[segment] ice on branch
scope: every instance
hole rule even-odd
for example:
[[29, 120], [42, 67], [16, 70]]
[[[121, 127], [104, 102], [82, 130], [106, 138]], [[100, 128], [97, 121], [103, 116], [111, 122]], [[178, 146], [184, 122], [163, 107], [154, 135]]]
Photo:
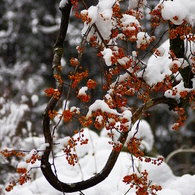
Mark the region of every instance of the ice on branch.
[[103, 59], [104, 59], [107, 66], [111, 66], [112, 64], [111, 57], [113, 56], [112, 51], [110, 48], [103, 48], [105, 49], [101, 52], [103, 55]]
[[91, 116], [92, 114], [92, 112], [94, 112], [98, 110], [101, 110], [103, 112], [109, 113], [117, 115], [122, 115], [115, 110], [116, 109], [111, 109], [108, 105], [107, 103], [102, 100], [99, 100], [99, 99], [95, 101], [89, 108], [89, 110], [86, 116], [87, 118]]

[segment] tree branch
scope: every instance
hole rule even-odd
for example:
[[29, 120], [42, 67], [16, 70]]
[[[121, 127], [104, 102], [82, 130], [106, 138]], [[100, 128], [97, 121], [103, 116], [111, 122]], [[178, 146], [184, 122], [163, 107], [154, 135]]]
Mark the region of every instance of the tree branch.
[[[176, 38], [174, 38], [170, 39], [170, 50], [174, 51], [173, 52], [177, 58], [184, 58], [185, 60], [184, 49], [184, 41], [179, 34], [178, 34]], [[190, 65], [184, 68], [179, 69], [179, 71], [182, 77], [184, 82], [184, 86], [187, 88], [193, 88], [191, 79], [193, 78], [193, 73], [192, 73]], [[171, 25], [169, 21], [169, 26], [170, 32], [173, 30], [175, 30], [178, 26], [173, 24], [172, 23]]]
[[[49, 110], [53, 110], [57, 103], [58, 103], [59, 99], [53, 97], [52, 97], [46, 107], [43, 117], [43, 131], [45, 139], [45, 143], [48, 143], [49, 145], [42, 156], [41, 163], [41, 169], [43, 174], [49, 183], [57, 190], [64, 192], [73, 192], [83, 190], [91, 187], [99, 183], [105, 179], [109, 175], [115, 164], [120, 153], [120, 152], [116, 151], [113, 149], [102, 171], [87, 180], [75, 183], [70, 184], [61, 182], [58, 178], [53, 172], [51, 166], [52, 166], [49, 162], [49, 156], [53, 146], [52, 138], [50, 130], [50, 123]], [[60, 63], [63, 52], [63, 44], [66, 36], [68, 25], [71, 6], [70, 0], [69, 3], [64, 6], [66, 7], [61, 8], [62, 15], [61, 22], [60, 31], [54, 46], [54, 56], [52, 64], [53, 74], [61, 77], [61, 73], [58, 67]], [[177, 102], [173, 99], [168, 98], [164, 97], [161, 97], [150, 100], [144, 104], [139, 108], [137, 110], [133, 115], [132, 119], [132, 123], [134, 123], [141, 118], [142, 114], [150, 108], [158, 104], [164, 103], [168, 105], [172, 109], [177, 106]], [[125, 132], [120, 135], [118, 140], [123, 146], [129, 133]], [[56, 78], [56, 86], [60, 94], [59, 98], [60, 98], [63, 91], [63, 84]]]
[[176, 100], [171, 98], [167, 98], [163, 96], [164, 97], [154, 98], [152, 99], [143, 104], [142, 106], [137, 109], [133, 115], [133, 116], [132, 120], [133, 124], [141, 117], [143, 113], [152, 107], [153, 107], [159, 104], [166, 104], [168, 105], [170, 110], [174, 110], [174, 109], [178, 104]]
[[168, 155], [165, 160], [166, 163], [168, 164], [168, 163], [172, 157], [176, 155], [176, 154], [183, 153], [195, 153], [195, 148], [194, 147], [192, 148], [180, 148], [176, 150], [175, 150]]

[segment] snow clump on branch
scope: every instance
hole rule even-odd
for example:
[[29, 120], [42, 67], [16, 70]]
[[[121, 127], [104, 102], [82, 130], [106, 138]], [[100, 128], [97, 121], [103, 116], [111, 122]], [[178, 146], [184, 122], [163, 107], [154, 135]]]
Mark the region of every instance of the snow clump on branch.
[[155, 9], [157, 9], [160, 5], [161, 9], [161, 14], [163, 19], [165, 20], [169, 20], [175, 24], [176, 25], [180, 25], [185, 21], [187, 21], [189, 24], [194, 25], [195, 21], [195, 16], [194, 12], [195, 6], [195, 1], [189, 0], [185, 1], [181, 0], [167, 1], [163, 1], [161, 0], [159, 4], [157, 5]]
[[[113, 28], [113, 24], [114, 22], [112, 18], [113, 10], [112, 12], [112, 7], [115, 3], [115, 0], [109, 0], [105, 1], [103, 0], [99, 0], [99, 2], [97, 6], [90, 6], [88, 10], [85, 10], [81, 11], [81, 14], [87, 16], [88, 18], [88, 20], [84, 22], [84, 26], [82, 30], [82, 35], [84, 36], [90, 26], [95, 23], [101, 35], [105, 40], [108, 39], [111, 33], [111, 29]], [[87, 38], [87, 41], [89, 41], [91, 36], [93, 36], [95, 32], [95, 31], [94, 27], [90, 32]]]

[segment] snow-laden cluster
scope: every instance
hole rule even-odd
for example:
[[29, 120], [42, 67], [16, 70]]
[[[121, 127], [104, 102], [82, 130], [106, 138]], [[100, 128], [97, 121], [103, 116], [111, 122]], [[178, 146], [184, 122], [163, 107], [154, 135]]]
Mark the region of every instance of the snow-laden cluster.
[[116, 109], [114, 109], [110, 108], [106, 102], [102, 100], [96, 100], [91, 106], [90, 104], [89, 110], [86, 116], [87, 116], [87, 118], [91, 116], [92, 114], [92, 112], [99, 110], [99, 109], [104, 112], [113, 114], [117, 115], [121, 115], [122, 114], [118, 113]]
[[[106, 162], [109, 155], [113, 147], [107, 143], [111, 139], [104, 136], [99, 137], [96, 133], [87, 129], [84, 129], [84, 137], [90, 137], [88, 144], [80, 146], [81, 145], [76, 146], [75, 151], [78, 153], [79, 163], [74, 166], [70, 166], [65, 159], [62, 152], [60, 152], [62, 145], [57, 145], [58, 148], [55, 160], [55, 164], [57, 169], [58, 178], [62, 181], [69, 183], [88, 179], [90, 177], [95, 175], [93, 174], [101, 171]], [[134, 164], [136, 172], [141, 171], [148, 170], [148, 179], [154, 183], [158, 184], [162, 186], [162, 190], [158, 192], [157, 191], [157, 195], [193, 195], [195, 192], [195, 187], [193, 184], [195, 181], [195, 177], [188, 174], [178, 177], [174, 176], [171, 170], [167, 164], [163, 163], [159, 166], [144, 162], [134, 158]], [[124, 176], [132, 173], [132, 159], [130, 154], [123, 152], [121, 152], [114, 168], [108, 177], [104, 181], [100, 183], [95, 186], [83, 191], [84, 195], [99, 195], [103, 194], [110, 195], [118, 195], [125, 194], [130, 187], [122, 182]], [[42, 195], [61, 195], [61, 193], [53, 188], [46, 180], [39, 170], [35, 169], [34, 173], [36, 180], [29, 181], [22, 186], [15, 186], [11, 192], [7, 193], [5, 192], [6, 195], [24, 194], [33, 195], [41, 194]], [[148, 125], [144, 122], [140, 125], [143, 125], [142, 133], [147, 137], [147, 133], [143, 129], [148, 129]], [[18, 165], [21, 168], [27, 168], [25, 162]], [[135, 195], [135, 190], [133, 187], [128, 194]], [[69, 138], [65, 138], [65, 140], [61, 139], [61, 143], [66, 143]], [[74, 193], [65, 193], [72, 195], [78, 195], [78, 191]], [[34, 167], [39, 166], [39, 162], [32, 166]], [[74, 137], [76, 140], [79, 135], [77, 134]]]
[[181, 25], [184, 21], [185, 20], [192, 25], [194, 25], [195, 19], [195, 15], [194, 11], [195, 7], [195, 1], [191, 0], [172, 0], [174, 1], [169, 0], [167, 1], [161, 0], [159, 4], [155, 7], [157, 8], [160, 4], [161, 9], [161, 13], [164, 20], [168, 20], [172, 21], [175, 25]]
[[[131, 138], [134, 137], [140, 140], [142, 140], [141, 142], [140, 149], [144, 151], [149, 152], [151, 151], [154, 143], [154, 137], [151, 129], [148, 123], [144, 120], [139, 120], [141, 121], [138, 121], [132, 126], [127, 138], [126, 142], [124, 146], [126, 147]], [[120, 123], [116, 123], [115, 126], [116, 127], [112, 129], [112, 133], [114, 134], [113, 138], [114, 142], [115, 140], [116, 142], [119, 137], [121, 132], [113, 130], [115, 129], [115, 128], [120, 126]], [[101, 136], [104, 137], [108, 137], [107, 132], [108, 134], [108, 130], [105, 129], [107, 128], [103, 128], [103, 129], [101, 132]], [[129, 118], [132, 116], [128, 116], [131, 114], [127, 111], [129, 110], [127, 110], [123, 112], [127, 112], [127, 118]], [[127, 125], [131, 126], [130, 124]]]
[[[108, 39], [111, 33], [111, 30], [113, 27], [112, 13], [113, 14], [111, 7], [116, 3], [115, 0], [103, 1], [105, 0], [99, 0], [99, 2], [97, 6], [92, 6], [88, 8], [90, 9], [81, 11], [82, 16], [86, 16], [90, 19], [84, 23], [84, 27], [82, 30], [82, 35], [86, 35], [85, 34], [90, 26], [95, 23], [100, 33], [105, 40]], [[93, 28], [90, 32], [87, 39], [89, 42], [90, 37], [94, 35], [95, 31], [95, 28]]]
[[[186, 56], [188, 60], [188, 64], [184, 59], [181, 58], [177, 60], [171, 61], [173, 60], [168, 57], [170, 56], [169, 52], [170, 42], [169, 40], [166, 40], [160, 47], [163, 52], [163, 55], [156, 55], [158, 56], [152, 55], [149, 59], [147, 64], [147, 68], [145, 70], [138, 73], [138, 76], [143, 77], [147, 84], [151, 86], [155, 84], [164, 80], [165, 76], [169, 76], [172, 75], [171, 67], [175, 64], [179, 67], [184, 68], [187, 66], [191, 65], [193, 62], [193, 58], [191, 58], [193, 51], [195, 51], [195, 47], [194, 43], [189, 42], [186, 40], [184, 40], [185, 46], [185, 50]], [[192, 89], [185, 88], [182, 79], [181, 75], [178, 72], [174, 74], [175, 78], [175, 79], [180, 82], [175, 86], [174, 86], [172, 90], [167, 90], [164, 95], [168, 98], [173, 98], [179, 101], [180, 97], [181, 97], [180, 92], [186, 91], [189, 92], [195, 88], [195, 78], [192, 79]]]
[[103, 60], [104, 59], [107, 66], [111, 66], [112, 64], [111, 57], [113, 57], [112, 50], [109, 48], [103, 48], [105, 49], [101, 52], [103, 56]]

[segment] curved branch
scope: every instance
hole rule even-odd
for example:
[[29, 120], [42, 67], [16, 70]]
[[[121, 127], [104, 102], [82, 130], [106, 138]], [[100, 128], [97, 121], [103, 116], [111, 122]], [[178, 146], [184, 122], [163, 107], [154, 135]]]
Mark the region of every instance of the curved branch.
[[[49, 156], [52, 150], [53, 145], [52, 144], [52, 138], [50, 130], [50, 123], [49, 110], [53, 110], [57, 103], [58, 103], [58, 99], [52, 97], [46, 107], [43, 117], [43, 131], [45, 139], [45, 143], [48, 143], [49, 145], [42, 156], [41, 163], [41, 169], [43, 174], [49, 183], [57, 190], [64, 192], [73, 192], [83, 190], [91, 187], [99, 183], [105, 179], [109, 174], [113, 168], [121, 151], [116, 151], [113, 149], [109, 157], [107, 162], [101, 172], [92, 177], [87, 180], [70, 184], [61, 182], [58, 178], [53, 172], [51, 166], [52, 166], [49, 161]], [[65, 5], [65, 7], [61, 9], [62, 15], [61, 21], [60, 32], [56, 42], [54, 46], [54, 56], [52, 64], [53, 73], [61, 77], [61, 73], [58, 67], [60, 63], [63, 52], [63, 44], [66, 34], [68, 26], [69, 18], [71, 8], [71, 4], [69, 0], [69, 3]], [[171, 109], [176, 107], [177, 103], [174, 99], [170, 99], [165, 97], [157, 98], [151, 100], [147, 102], [136, 111], [133, 115], [132, 119], [132, 123], [135, 123], [141, 116], [143, 112], [156, 105], [163, 103], [169, 105]], [[125, 132], [120, 135], [118, 140], [123, 146], [125, 142], [129, 132]], [[61, 96], [63, 89], [63, 84], [56, 79], [56, 86], [59, 91]]]
[[163, 96], [164, 97], [155, 98], [150, 100], [145, 103], [140, 107], [137, 109], [133, 115], [132, 122], [135, 123], [140, 117], [141, 119], [142, 114], [146, 111], [152, 107], [153, 107], [159, 104], [166, 104], [168, 105], [170, 110], [174, 110], [174, 109], [178, 104], [176, 100], [171, 98], [167, 98]]
[[176, 155], [176, 154], [183, 153], [195, 153], [195, 148], [180, 148], [172, 152], [166, 157], [165, 161], [168, 165], [168, 163], [172, 157]]

